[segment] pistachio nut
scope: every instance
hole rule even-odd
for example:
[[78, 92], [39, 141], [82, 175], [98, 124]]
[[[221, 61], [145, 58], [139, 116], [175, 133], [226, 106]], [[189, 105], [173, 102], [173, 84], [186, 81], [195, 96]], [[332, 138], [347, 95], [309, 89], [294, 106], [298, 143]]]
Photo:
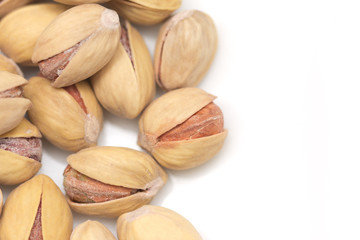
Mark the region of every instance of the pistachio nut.
[[39, 37], [35, 47], [32, 59], [33, 63], [38, 63], [42, 75], [52, 81], [52, 86], [57, 87], [62, 87], [71, 85], [87, 78], [91, 76], [98, 71], [108, 63], [112, 57], [118, 44], [120, 35], [119, 30], [119, 17], [115, 11], [105, 8], [97, 4], [83, 4], [69, 9], [54, 19], [42, 33]]
[[162, 0], [158, 1], [148, 0], [113, 0], [108, 3], [110, 7], [118, 12], [120, 16], [128, 19], [132, 22], [139, 24], [146, 25], [151, 25], [156, 24], [162, 21], [168, 17], [173, 12], [181, 6], [181, 0]]
[[116, 240], [116, 239], [113, 235], [104, 225], [97, 221], [91, 221], [89, 220], [83, 223], [82, 223], [75, 228], [72, 233], [70, 240]]
[[223, 115], [219, 107], [212, 102], [216, 97], [198, 88], [183, 88], [168, 92], [155, 100], [146, 108], [139, 121], [139, 129], [138, 144], [151, 153], [156, 160], [164, 167], [177, 170], [181, 170], [196, 167], [206, 162], [219, 152], [222, 147], [228, 131], [223, 128]]
[[3, 195], [1, 189], [0, 190], [0, 216], [1, 216], [3, 201]]
[[30, 108], [31, 104], [30, 100], [22, 97], [23, 89], [23, 85], [27, 84], [27, 80], [20, 76], [6, 71], [0, 71], [0, 131], [0, 135], [11, 130], [19, 124], [23, 118], [27, 110]]
[[27, 120], [24, 118], [16, 128], [0, 136], [0, 184], [9, 185], [19, 184], [29, 179], [37, 173], [41, 167], [42, 149], [41, 135], [38, 129]]
[[169, 209], [163, 207], [157, 206], [145, 205], [140, 208], [122, 215], [117, 219], [117, 231], [118, 239], [131, 239], [162, 240], [166, 240], [170, 239], [175, 240], [200, 240], [202, 239], [200, 235], [191, 223], [181, 215]]
[[[7, 57], [0, 51], [0, 71], [6, 71], [15, 74], [17, 74], [23, 77], [24, 76], [21, 70], [17, 64], [11, 59]], [[1, 21], [0, 23], [1, 25]]]
[[141, 206], [150, 202], [165, 183], [167, 179], [167, 175], [155, 161], [148, 154], [127, 148], [115, 147], [92, 147], [82, 150], [75, 154], [70, 155], [67, 159], [69, 166], [65, 169], [64, 176], [64, 186], [70, 207], [75, 211], [83, 214], [110, 217], [117, 217], [126, 212], [131, 211]]
[[32, 63], [31, 59], [36, 42], [42, 32], [56, 16], [65, 11], [68, 7], [60, 4], [46, 3], [39, 4], [27, 5], [17, 9], [5, 16], [0, 23], [0, 49], [8, 56], [21, 65], [36, 66], [37, 64]]
[[22, 6], [34, 1], [35, 0], [4, 0], [0, 1], [0, 17], [2, 17], [14, 10]]
[[155, 79], [159, 86], [165, 90], [170, 90], [183, 87], [194, 87], [199, 83], [207, 72], [214, 58], [217, 47], [217, 34], [213, 20], [206, 14], [200, 11], [194, 10], [189, 10], [178, 13], [166, 22], [161, 28], [158, 37], [154, 57]]
[[109, 1], [111, 0], [54, 0], [57, 2], [62, 3], [68, 5], [78, 5], [82, 4], [97, 3], [104, 3]]
[[120, 41], [113, 57], [109, 63], [101, 70], [91, 77], [91, 82], [97, 98], [104, 108], [116, 115], [131, 119], [136, 118], [147, 104], [152, 100], [155, 94], [155, 85], [153, 68], [150, 54], [143, 39], [137, 30], [130, 25], [129, 21], [121, 21], [121, 34]]
[[8, 197], [4, 206], [2, 216], [0, 222], [0, 239], [13, 240], [23, 239], [36, 240], [42, 239], [45, 240], [60, 240], [69, 239], [71, 235], [73, 220], [71, 211], [61, 191], [49, 177], [45, 175], [39, 175], [22, 184], [12, 191]]
[[28, 84], [24, 89], [24, 95], [32, 101], [33, 105], [28, 114], [31, 120], [39, 129], [44, 136], [53, 144], [62, 149], [75, 152], [83, 148], [96, 145], [99, 133], [102, 127], [103, 117], [101, 107], [98, 103], [94, 94], [89, 84], [85, 81], [63, 88], [53, 88], [48, 80], [43, 77], [37, 76], [30, 79]]

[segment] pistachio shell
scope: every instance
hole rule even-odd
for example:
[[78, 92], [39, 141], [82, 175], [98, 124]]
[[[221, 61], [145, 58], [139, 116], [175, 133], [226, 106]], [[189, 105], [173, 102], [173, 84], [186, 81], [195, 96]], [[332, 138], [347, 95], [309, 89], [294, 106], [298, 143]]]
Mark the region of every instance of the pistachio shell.
[[1, 216], [3, 201], [3, 195], [1, 189], [0, 190], [0, 216]]
[[23, 76], [23, 74], [21, 70], [15, 62], [11, 59], [5, 56], [0, 52], [0, 71], [6, 71], [15, 74], [19, 74], [17, 75]]
[[[68, 7], [60, 4], [46, 3], [35, 4], [22, 7], [10, 13], [4, 17], [0, 23], [0, 32], [2, 33], [0, 36], [0, 49], [8, 56], [21, 65], [36, 66], [37, 64], [32, 63], [31, 59], [36, 42], [42, 32], [56, 16], [65, 11]], [[28, 24], [30, 20], [31, 25]]]
[[0, 138], [14, 138], [21, 137], [28, 138], [32, 137], [41, 138], [42, 136], [40, 132], [36, 126], [30, 123], [27, 119], [23, 118], [17, 127], [12, 130], [1, 135], [0, 134]]
[[162, 21], [166, 18], [173, 12], [180, 7], [182, 1], [180, 0], [155, 1], [149, 0], [134, 0], [130, 1], [126, 0], [114, 0], [109, 3], [110, 7], [116, 10], [119, 14], [119, 15], [124, 17], [135, 23], [145, 25], [152, 25], [158, 23]]
[[21, 76], [20, 76], [16, 74], [10, 73], [6, 71], [0, 71], [0, 92], [3, 91], [10, 89], [15, 87], [22, 86], [28, 83], [28, 81]]
[[158, 162], [163, 166], [171, 169], [180, 170], [192, 168], [201, 165], [213, 157], [222, 147], [227, 134], [227, 129], [220, 133], [205, 137], [188, 140], [170, 141], [164, 142], [157, 140], [161, 135], [179, 125], [215, 99], [215, 96], [211, 95], [200, 89], [196, 88], [184, 88], [172, 91], [163, 95], [151, 103], [144, 112], [139, 121], [139, 131], [138, 144], [151, 153]]
[[16, 9], [33, 1], [35, 0], [4, 0], [0, 2], [0, 17], [2, 17], [9, 13], [15, 9]]
[[[127, 118], [132, 119], [137, 117], [143, 109], [153, 98], [155, 94], [155, 84], [151, 58], [145, 43], [138, 31], [130, 25], [129, 21], [125, 21], [125, 27], [129, 40], [129, 46], [132, 58], [131, 60], [126, 51], [122, 43], [119, 43], [114, 56], [108, 64], [91, 78], [92, 85], [97, 98], [104, 108], [116, 115]], [[133, 61], [134, 67], [132, 64], [132, 59]]]
[[39, 175], [22, 184], [10, 193], [4, 206], [3, 213], [0, 222], [0, 239], [14, 240], [21, 239], [28, 239], [41, 201], [41, 219], [43, 240], [60, 240], [69, 239], [72, 228], [72, 214], [61, 191], [51, 179], [44, 175]]
[[56, 2], [62, 3], [68, 5], [75, 5], [94, 3], [102, 3], [110, 1], [111, 0], [56, 0]]
[[200, 11], [194, 10], [189, 10], [178, 13], [165, 23], [160, 30], [154, 55], [155, 77], [156, 81], [161, 88], [165, 90], [170, 90], [183, 87], [194, 87], [200, 82], [210, 67], [215, 55], [217, 47], [217, 35], [215, 26], [211, 18], [206, 14]]
[[77, 226], [74, 230], [71, 236], [70, 240], [116, 240], [116, 239], [113, 235], [104, 225], [97, 221], [91, 221], [89, 220]]
[[123, 198], [99, 203], [77, 203], [68, 199], [69, 204], [73, 210], [84, 214], [108, 217], [116, 217], [125, 212], [131, 211], [141, 206], [150, 202], [154, 197], [158, 191], [165, 183], [167, 179], [167, 175], [155, 161], [150, 156], [145, 153], [126, 148], [116, 147], [92, 147], [82, 150], [75, 154], [70, 155], [67, 160], [71, 167], [83, 174], [89, 177], [104, 183], [124, 187], [144, 190]]
[[107, 64], [113, 55], [119, 41], [119, 20], [118, 15], [114, 11], [105, 8], [97, 4], [84, 4], [72, 8], [59, 15], [42, 33], [37, 41], [33, 55], [31, 60], [35, 63], [45, 60], [65, 51], [70, 48], [79, 43], [81, 45], [75, 54], [71, 58], [66, 66], [52, 84], [55, 87], [61, 87], [68, 86], [85, 79], [91, 76]]
[[50, 86], [50, 81], [42, 77], [34, 77], [29, 80], [28, 84], [24, 89], [24, 95], [32, 101], [33, 105], [28, 114], [31, 120], [40, 130], [43, 135], [52, 143], [60, 148], [69, 151], [77, 151], [83, 148], [91, 146], [96, 144], [99, 133], [102, 127], [102, 112], [101, 108], [97, 102], [89, 84], [84, 81], [75, 85], [87, 109], [87, 115], [79, 104], [67, 91], [61, 88], [57, 89]]
[[158, 240], [165, 240], [169, 239], [176, 240], [200, 240], [202, 239], [200, 235], [191, 223], [181, 215], [167, 208], [156, 206], [146, 205], [132, 212], [126, 213], [120, 216], [117, 221], [117, 234], [119, 239], [135, 239]]

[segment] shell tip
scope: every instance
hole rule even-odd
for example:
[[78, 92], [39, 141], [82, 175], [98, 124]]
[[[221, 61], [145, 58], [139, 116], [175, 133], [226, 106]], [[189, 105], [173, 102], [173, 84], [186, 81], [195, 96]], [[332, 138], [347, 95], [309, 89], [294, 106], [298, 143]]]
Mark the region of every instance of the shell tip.
[[119, 17], [117, 13], [113, 10], [108, 9], [104, 10], [101, 16], [101, 22], [103, 26], [110, 29], [114, 29], [119, 28], [120, 24]]

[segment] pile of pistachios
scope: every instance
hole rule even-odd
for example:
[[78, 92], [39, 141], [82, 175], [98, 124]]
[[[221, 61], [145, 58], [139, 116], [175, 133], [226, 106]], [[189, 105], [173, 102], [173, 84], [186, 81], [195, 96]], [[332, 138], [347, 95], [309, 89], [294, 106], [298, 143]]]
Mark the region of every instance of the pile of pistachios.
[[[212, 19], [206, 14], [197, 10], [190, 10], [174, 13], [181, 5], [181, 0], [55, 0], [59, 3], [45, 3], [29, 4], [30, 0], [0, 0], [0, 152], [0, 185], [20, 185], [13, 189], [3, 206], [3, 196], [0, 188], [0, 240], [20, 239], [39, 240], [55, 240], [116, 239], [104, 225], [96, 221], [87, 221], [79, 225], [73, 230], [73, 211], [83, 214], [117, 219], [117, 236], [119, 240], [182, 240], [203, 239], [190, 222], [175, 212], [163, 207], [148, 205], [167, 181], [167, 169], [184, 170], [200, 166], [215, 156], [221, 150], [227, 134], [221, 109], [213, 102], [216, 97], [196, 87], [204, 77], [211, 65], [217, 49], [217, 33]], [[96, 146], [103, 126], [103, 109], [121, 118], [138, 119], [138, 143], [145, 151], [139, 151], [119, 146]], [[42, 165], [42, 136], [58, 148], [72, 153], [67, 158], [67, 168], [63, 169], [65, 196], [50, 177], [42, 174], [35, 176]], [[153, 59], [141, 35], [130, 23], [145, 25], [162, 24], [158, 36]], [[23, 66], [38, 67], [38, 74], [26, 80], [21, 70]], [[156, 84], [162, 89], [161, 96], [155, 99]]]

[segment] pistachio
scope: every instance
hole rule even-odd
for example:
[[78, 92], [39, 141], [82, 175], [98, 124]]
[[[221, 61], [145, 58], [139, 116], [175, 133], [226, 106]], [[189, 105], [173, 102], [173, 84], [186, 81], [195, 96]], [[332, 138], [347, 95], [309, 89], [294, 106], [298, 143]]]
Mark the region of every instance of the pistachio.
[[161, 27], [157, 41], [154, 56], [155, 80], [162, 89], [167, 90], [171, 90], [183, 87], [194, 87], [199, 83], [207, 72], [214, 58], [217, 47], [217, 35], [215, 26], [212, 19], [206, 14], [200, 11], [194, 10], [189, 10], [178, 13], [170, 19]]
[[189, 169], [200, 165], [211, 159], [214, 155], [220, 151], [227, 135], [227, 130], [223, 129], [223, 116], [221, 110], [212, 102], [216, 97], [198, 88], [183, 88], [177, 90], [171, 91], [163, 95], [154, 101], [146, 108], [139, 121], [139, 131], [138, 144], [151, 153], [158, 162], [164, 167], [177, 170]]
[[42, 149], [41, 135], [38, 129], [24, 118], [17, 127], [10, 131], [0, 136], [0, 184], [9, 185], [19, 184], [27, 180], [36, 174], [41, 167]]
[[69, 204], [72, 209], [83, 214], [110, 217], [117, 217], [123, 213], [130, 211], [150, 202], [165, 183], [167, 179], [167, 175], [153, 159], [149, 155], [132, 149], [117, 147], [91, 147], [83, 150], [71, 155], [66, 159], [71, 167], [67, 167], [64, 173], [64, 186], [68, 199]]
[[119, 38], [119, 18], [116, 12], [105, 8], [97, 4], [83, 4], [72, 8], [66, 11], [55, 18], [39, 37], [34, 50], [32, 61], [39, 64], [40, 70], [43, 76], [51, 80], [54, 87], [61, 87], [68, 86], [83, 80], [91, 76], [107, 64], [111, 59], [118, 44]]
[[153, 98], [155, 94], [155, 85], [153, 68], [150, 54], [143, 39], [137, 30], [131, 26], [128, 21], [122, 21], [120, 41], [113, 57], [108, 64], [91, 78], [92, 85], [97, 98], [105, 109], [118, 116], [132, 119], [137, 117], [143, 109]]
[[19, 124], [23, 118], [27, 110], [30, 108], [31, 104], [30, 100], [22, 97], [22, 92], [23, 86], [28, 83], [24, 78], [18, 75], [4, 71], [0, 71], [0, 123], [0, 135], [11, 130]]
[[0, 23], [0, 32], [2, 33], [0, 36], [0, 49], [8, 56], [21, 65], [36, 66], [37, 64], [32, 63], [31, 59], [36, 42], [42, 32], [50, 23], [56, 17], [61, 13], [65, 11], [68, 7], [60, 4], [44, 3], [38, 4], [28, 5], [15, 10], [4, 17]]
[[0, 3], [0, 17], [2, 17], [14, 10], [33, 1], [35, 0], [1, 0]]
[[94, 3], [102, 3], [110, 1], [111, 0], [56, 0], [56, 2], [62, 3], [68, 5], [75, 5]]
[[60, 240], [69, 239], [71, 234], [73, 221], [71, 211], [61, 191], [51, 179], [45, 175], [39, 175], [22, 184], [12, 191], [8, 197], [4, 206], [2, 216], [0, 222], [0, 239], [15, 240], [15, 239], [44, 240]]
[[163, 207], [157, 206], [146, 205], [131, 212], [126, 213], [120, 216], [117, 221], [117, 231], [118, 239], [136, 239], [159, 240], [166, 240], [170, 239], [175, 240], [200, 240], [202, 239], [200, 235], [191, 223], [181, 215], [169, 209]]
[[33, 106], [28, 113], [31, 121], [38, 127], [41, 132], [51, 143], [60, 148], [69, 151], [76, 151], [91, 146], [96, 145], [99, 133], [102, 127], [102, 111], [89, 84], [85, 81], [76, 84], [68, 87], [56, 89], [51, 86], [50, 81], [42, 77], [38, 76], [30, 79], [28, 84], [24, 90], [24, 95], [32, 101]]
[[117, 11], [119, 15], [130, 20], [132, 22], [143, 25], [153, 25], [159, 23], [168, 17], [173, 12], [181, 6], [181, 0], [152, 1], [146, 0], [111, 0], [108, 5], [113, 9]]
[[89, 220], [83, 223], [82, 223], [75, 228], [71, 236], [70, 240], [116, 240], [116, 239], [113, 235], [104, 225], [97, 221], [91, 221]]
[[0, 190], [0, 216], [1, 216], [3, 201], [3, 195], [1, 189]]
[[[0, 71], [6, 71], [15, 74], [17, 74], [23, 77], [24, 76], [21, 70], [17, 64], [11, 59], [7, 57], [1, 52], [0, 53]], [[0, 23], [1, 25], [1, 21]]]

